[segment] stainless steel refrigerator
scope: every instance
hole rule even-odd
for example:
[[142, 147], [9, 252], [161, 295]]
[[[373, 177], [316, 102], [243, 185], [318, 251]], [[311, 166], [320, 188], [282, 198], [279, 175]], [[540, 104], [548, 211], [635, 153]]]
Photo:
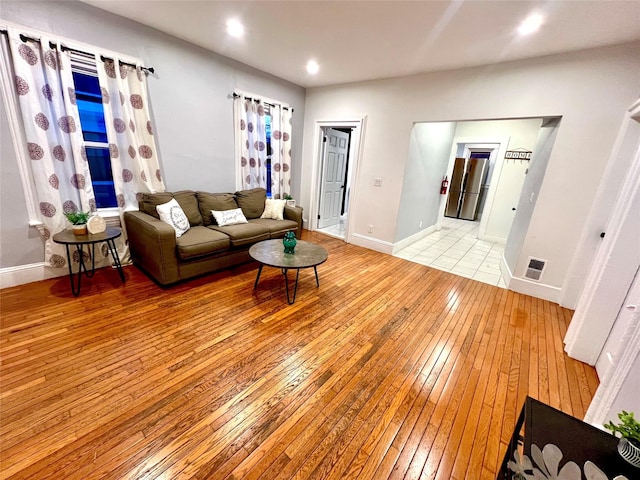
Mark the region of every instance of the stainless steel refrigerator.
[[480, 203], [480, 196], [482, 191], [482, 187], [488, 164], [488, 160], [480, 158], [456, 158], [450, 184], [450, 189], [447, 204], [445, 210], [445, 216], [454, 218], [458, 218], [468, 220], [476, 220]]

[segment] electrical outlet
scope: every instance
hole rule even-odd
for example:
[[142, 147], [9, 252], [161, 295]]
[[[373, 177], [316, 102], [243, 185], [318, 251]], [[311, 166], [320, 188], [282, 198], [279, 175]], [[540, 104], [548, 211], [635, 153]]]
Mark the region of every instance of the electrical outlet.
[[382, 185], [382, 178], [380, 177], [376, 177], [374, 180], [374, 186], [377, 187], [381, 187]]
[[368, 228], [368, 233], [373, 233], [373, 225], [369, 225]]

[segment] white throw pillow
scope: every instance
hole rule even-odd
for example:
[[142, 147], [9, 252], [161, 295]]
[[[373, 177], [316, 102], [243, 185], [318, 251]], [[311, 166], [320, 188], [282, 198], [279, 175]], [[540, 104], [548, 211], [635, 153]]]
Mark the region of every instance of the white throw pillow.
[[265, 206], [265, 210], [260, 218], [267, 219], [284, 220], [283, 214], [286, 202], [286, 200], [280, 200], [266, 199]]
[[215, 217], [218, 226], [224, 226], [240, 224], [248, 223], [248, 222], [241, 209], [237, 208], [232, 210], [220, 211], [211, 210], [212, 215]]
[[162, 221], [170, 225], [175, 229], [177, 238], [180, 237], [189, 230], [190, 226], [189, 221], [184, 212], [176, 200], [174, 199], [164, 204], [158, 205], [157, 204], [156, 209]]

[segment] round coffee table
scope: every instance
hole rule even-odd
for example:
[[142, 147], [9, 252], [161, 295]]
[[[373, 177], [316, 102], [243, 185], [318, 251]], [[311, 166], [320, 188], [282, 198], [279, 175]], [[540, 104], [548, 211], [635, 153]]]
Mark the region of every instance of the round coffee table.
[[[268, 266], [281, 269], [284, 276], [288, 303], [293, 304], [296, 298], [298, 283], [300, 269], [313, 267], [315, 275], [317, 288], [319, 285], [319, 280], [317, 270], [317, 266], [325, 262], [328, 257], [328, 253], [323, 247], [306, 241], [298, 240], [295, 249], [295, 253], [289, 254], [284, 253], [284, 247], [281, 239], [276, 239], [259, 242], [250, 247], [249, 253], [252, 258], [260, 263], [256, 279], [254, 283], [254, 289], [256, 289], [259, 281], [263, 266]], [[289, 269], [296, 269], [296, 276], [293, 297], [292, 299], [289, 292], [289, 285], [287, 273]]]

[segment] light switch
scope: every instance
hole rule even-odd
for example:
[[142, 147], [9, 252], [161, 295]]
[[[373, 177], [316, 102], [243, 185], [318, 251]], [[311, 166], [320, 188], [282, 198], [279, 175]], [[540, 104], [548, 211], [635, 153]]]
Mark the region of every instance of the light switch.
[[380, 177], [376, 177], [374, 180], [374, 186], [377, 187], [381, 187], [382, 185], [382, 178]]

